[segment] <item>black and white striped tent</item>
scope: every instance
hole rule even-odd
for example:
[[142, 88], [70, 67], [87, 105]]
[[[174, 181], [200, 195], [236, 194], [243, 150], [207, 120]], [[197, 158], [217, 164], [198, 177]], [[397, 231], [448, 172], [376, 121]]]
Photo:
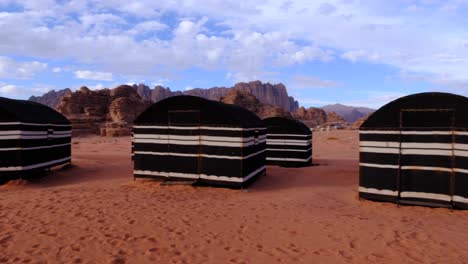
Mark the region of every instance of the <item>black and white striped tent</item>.
[[360, 129], [360, 180], [359, 193], [360, 197], [368, 199], [390, 201], [400, 203], [447, 207], [454, 206], [468, 208], [468, 98], [461, 96], [445, 93], [422, 93], [408, 96], [398, 99], [384, 106], [370, 116]]
[[56, 111], [46, 106], [35, 102], [9, 99], [0, 97], [0, 178], [9, 178], [23, 175], [28, 172], [36, 171], [71, 162], [71, 126], [69, 121], [62, 115]]
[[192, 96], [176, 96], [161, 101], [152, 105], [135, 120], [133, 130], [134, 177], [151, 177], [169, 180], [187, 180], [202, 183], [236, 187], [243, 186], [258, 176], [265, 173], [265, 151], [266, 131], [260, 119], [253, 113], [240, 107]]
[[271, 117], [263, 120], [265, 125], [267, 128], [267, 152], [266, 156], [267, 164], [293, 167], [306, 166], [310, 165], [312, 161], [312, 134], [310, 129], [306, 125], [299, 121], [292, 119], [280, 117]]

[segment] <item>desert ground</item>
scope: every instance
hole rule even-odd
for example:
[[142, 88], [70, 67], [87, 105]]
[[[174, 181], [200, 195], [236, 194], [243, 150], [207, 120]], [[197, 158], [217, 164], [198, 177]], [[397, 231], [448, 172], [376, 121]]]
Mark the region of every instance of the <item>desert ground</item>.
[[357, 200], [358, 172], [358, 131], [314, 132], [314, 166], [305, 168], [285, 168], [270, 166], [266, 175], [244, 190], [206, 187], [178, 186], [161, 186], [159, 182], [144, 180], [133, 181], [130, 154], [130, 138], [77, 137], [73, 141], [73, 167], [53, 170], [49, 176], [30, 181], [14, 180], [0, 187], [0, 262], [31, 263], [269, 263], [468, 263], [468, 211], [455, 211], [412, 206], [399, 207], [393, 204]]

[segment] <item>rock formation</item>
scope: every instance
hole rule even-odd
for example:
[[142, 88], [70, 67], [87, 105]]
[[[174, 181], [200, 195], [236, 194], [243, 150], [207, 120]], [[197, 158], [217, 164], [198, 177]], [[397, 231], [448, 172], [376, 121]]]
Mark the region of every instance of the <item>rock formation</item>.
[[135, 118], [150, 105], [150, 102], [146, 101], [141, 98], [133, 87], [126, 85], [122, 85], [111, 90], [105, 89], [93, 91], [85, 87], [81, 87], [78, 91], [68, 94], [62, 98], [56, 109], [63, 114], [72, 122], [73, 130], [75, 134], [99, 134], [107, 136], [116, 136], [129, 135], [131, 124]]
[[343, 124], [341, 125], [347, 124], [345, 119], [341, 116], [335, 112], [331, 112], [327, 114], [327, 123], [330, 124]]
[[327, 122], [327, 115], [323, 109], [311, 107], [307, 109], [303, 108], [305, 107], [301, 107], [296, 110], [296, 111], [292, 113], [293, 117], [299, 120], [305, 124], [309, 127], [315, 127], [323, 124]]
[[60, 90], [58, 91], [52, 90], [46, 93], [41, 96], [31, 96], [28, 100], [44, 104], [52, 108], [55, 108], [59, 103], [62, 97], [72, 92], [69, 88], [65, 88], [67, 89]]
[[290, 112], [295, 111], [298, 107], [298, 102], [288, 95], [286, 87], [282, 83], [273, 85], [269, 83], [264, 84], [259, 81], [252, 81], [254, 82], [242, 83], [244, 82], [238, 83], [233, 87], [229, 88], [223, 87], [216, 87], [205, 89], [197, 88], [182, 92], [178, 91], [172, 92], [169, 88], [165, 88], [161, 86], [157, 86], [153, 89], [151, 89], [147, 86], [143, 84], [135, 85], [133, 86], [138, 93], [143, 99], [156, 102], [169, 97], [182, 94], [202, 97], [211, 100], [219, 100], [223, 97], [226, 97], [229, 91], [234, 89], [246, 91], [255, 96], [261, 103], [283, 108]]
[[227, 104], [232, 104], [240, 106], [249, 110], [253, 112], [262, 119], [269, 117], [277, 116], [286, 117], [291, 117], [291, 114], [283, 108], [261, 103], [254, 95], [247, 91], [242, 89], [231, 89], [225, 97], [222, 97], [220, 101]]

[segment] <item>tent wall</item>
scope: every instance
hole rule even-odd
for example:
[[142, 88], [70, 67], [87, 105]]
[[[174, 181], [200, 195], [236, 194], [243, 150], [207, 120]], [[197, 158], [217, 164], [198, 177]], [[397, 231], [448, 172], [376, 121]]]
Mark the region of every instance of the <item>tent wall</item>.
[[312, 160], [312, 135], [296, 134], [281, 134], [268, 131], [267, 138], [267, 164], [277, 165], [294, 166], [301, 166], [310, 165]]
[[201, 182], [233, 186], [241, 186], [257, 176], [265, 174], [265, 141], [266, 137], [264, 128], [217, 127], [203, 126], [192, 127], [188, 126], [163, 125], [150, 125], [135, 125], [133, 129], [134, 135], [134, 156], [135, 168], [134, 173], [135, 177], [151, 177], [175, 180], [180, 179], [192, 179]]
[[297, 167], [310, 165], [312, 161], [312, 134], [310, 129], [305, 124], [293, 119], [278, 117], [271, 117], [263, 120], [264, 123], [267, 128], [267, 164], [285, 166]]
[[374, 113], [360, 128], [360, 175], [359, 194], [361, 198], [388, 201], [409, 204], [447, 207], [452, 206], [468, 208], [468, 124], [466, 124], [466, 113], [468, 113], [468, 99], [464, 97], [441, 93], [425, 93], [401, 98], [383, 107]]
[[4, 122], [0, 121], [0, 175], [15, 175], [30, 171], [44, 169], [71, 162], [71, 126], [67, 124], [47, 124], [33, 123], [11, 122]]

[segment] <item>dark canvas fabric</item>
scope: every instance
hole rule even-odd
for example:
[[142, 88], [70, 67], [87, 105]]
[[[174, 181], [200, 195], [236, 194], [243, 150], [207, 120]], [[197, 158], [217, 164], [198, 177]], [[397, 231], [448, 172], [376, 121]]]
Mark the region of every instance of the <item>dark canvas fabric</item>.
[[444, 93], [423, 93], [400, 98], [384, 106], [373, 114], [369, 118], [360, 128], [360, 197], [369, 199], [393, 201], [401, 203], [429, 205], [434, 206], [449, 206], [468, 207], [468, 144], [468, 98], [462, 96]]
[[0, 98], [0, 177], [20, 176], [34, 171], [41, 170], [62, 164], [69, 163], [71, 159], [71, 126], [69, 121], [62, 115], [56, 111], [46, 106], [34, 102], [4, 98]]
[[192, 96], [176, 96], [161, 101], [152, 105], [134, 121], [132, 145], [135, 177], [150, 177], [168, 180], [192, 180], [203, 183], [237, 187], [244, 185], [257, 177], [265, 173], [265, 149], [266, 131], [260, 119], [250, 111], [239, 107]]

